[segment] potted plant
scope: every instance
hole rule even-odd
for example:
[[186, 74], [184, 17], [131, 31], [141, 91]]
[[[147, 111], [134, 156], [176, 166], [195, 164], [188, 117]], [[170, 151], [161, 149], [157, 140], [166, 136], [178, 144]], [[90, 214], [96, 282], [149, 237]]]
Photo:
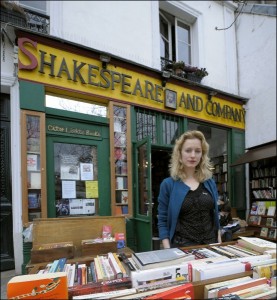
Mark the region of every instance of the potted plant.
[[174, 72], [177, 76], [182, 76], [184, 72], [185, 64], [183, 61], [176, 61], [178, 62], [173, 62], [172, 64], [172, 68]]
[[200, 83], [203, 77], [204, 77], [208, 75], [206, 68], [196, 68], [198, 67], [185, 66], [185, 70], [184, 68], [185, 74], [185, 78], [190, 79], [188, 80], [194, 81]]

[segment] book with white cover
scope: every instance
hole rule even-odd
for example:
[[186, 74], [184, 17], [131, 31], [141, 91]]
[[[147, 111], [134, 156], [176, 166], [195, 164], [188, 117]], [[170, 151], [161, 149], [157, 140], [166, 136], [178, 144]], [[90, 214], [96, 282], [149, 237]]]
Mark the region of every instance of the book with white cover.
[[247, 248], [252, 249], [261, 253], [262, 253], [267, 250], [274, 249], [276, 249], [276, 243], [270, 242], [270, 241], [259, 238], [253, 237], [245, 237], [239, 236], [238, 245], [241, 245]]
[[267, 216], [274, 216], [275, 215], [276, 207], [277, 206], [270, 206], [268, 207]]
[[244, 276], [244, 277], [232, 279], [214, 283], [208, 284], [204, 286], [204, 299], [213, 298], [217, 296], [217, 294], [218, 290], [228, 286], [236, 285], [234, 284], [241, 283], [250, 281], [253, 279], [249, 276]]
[[182, 263], [172, 264], [169, 266], [160, 267], [147, 270], [142, 270], [130, 271], [130, 275], [132, 282], [132, 287], [139, 289], [142, 289], [150, 287], [161, 287], [162, 284], [166, 284], [172, 282], [188, 282], [188, 265], [187, 261]]
[[180, 249], [178, 248], [170, 248], [168, 249], [156, 250], [144, 252], [137, 252], [132, 254], [132, 258], [135, 262], [139, 268], [145, 270], [154, 268], [159, 267], [174, 265], [195, 259], [195, 256], [192, 254], [187, 254]]

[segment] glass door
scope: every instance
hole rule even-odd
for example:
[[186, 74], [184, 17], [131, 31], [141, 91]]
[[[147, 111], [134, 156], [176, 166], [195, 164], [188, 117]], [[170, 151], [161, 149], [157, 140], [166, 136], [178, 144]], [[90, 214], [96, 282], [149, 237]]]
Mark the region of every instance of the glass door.
[[49, 216], [54, 217], [83, 216], [106, 215], [110, 215], [110, 210], [109, 189], [106, 187], [110, 184], [108, 157], [108, 152], [104, 148], [105, 141], [96, 141], [85, 139], [58, 137], [48, 137], [47, 142], [47, 157], [49, 162], [48, 181], [49, 198], [48, 205]]
[[136, 148], [136, 164], [137, 168], [136, 175], [136, 186], [137, 186], [135, 202], [135, 218], [136, 226], [137, 248], [137, 252], [148, 251], [152, 249], [152, 208], [153, 204], [152, 200], [151, 179], [151, 149], [150, 138], [148, 137], [137, 143]]

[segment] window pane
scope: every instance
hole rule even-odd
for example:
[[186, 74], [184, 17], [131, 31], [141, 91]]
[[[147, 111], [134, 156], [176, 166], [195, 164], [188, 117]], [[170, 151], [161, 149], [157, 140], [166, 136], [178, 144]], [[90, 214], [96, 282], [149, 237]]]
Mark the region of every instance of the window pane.
[[35, 10], [42, 13], [46, 13], [46, 1], [19, 1], [19, 4], [31, 10]]
[[136, 128], [137, 132], [137, 141], [141, 140], [146, 137], [149, 136], [151, 137], [151, 142], [153, 143], [157, 143], [157, 138], [156, 140], [157, 134], [156, 135], [157, 126], [156, 115], [152, 114], [148, 111], [138, 111], [137, 114], [137, 124]]
[[49, 107], [63, 110], [81, 113], [85, 114], [90, 115], [105, 117], [107, 116], [107, 107], [96, 104], [88, 103], [76, 100], [71, 100], [71, 99], [54, 96], [50, 95], [46, 95], [46, 107]]
[[168, 27], [168, 23], [160, 14], [160, 47], [161, 57], [163, 57], [169, 59], [169, 36]]
[[178, 136], [178, 122], [176, 121], [169, 120], [163, 119], [162, 133], [163, 139], [163, 144], [171, 145], [174, 144], [175, 140]]
[[191, 44], [190, 31], [190, 27], [185, 24], [184, 24], [179, 21], [177, 23], [177, 34], [178, 60], [181, 60], [188, 64], [191, 64]]

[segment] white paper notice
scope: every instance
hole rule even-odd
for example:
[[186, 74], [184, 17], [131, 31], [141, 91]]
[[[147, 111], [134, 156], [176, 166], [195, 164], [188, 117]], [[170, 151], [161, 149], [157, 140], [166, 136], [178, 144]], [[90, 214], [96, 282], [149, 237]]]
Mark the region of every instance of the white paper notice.
[[62, 184], [62, 198], [76, 198], [76, 181], [64, 181], [63, 179]]
[[91, 163], [80, 163], [81, 175], [81, 180], [93, 180], [93, 164]]

